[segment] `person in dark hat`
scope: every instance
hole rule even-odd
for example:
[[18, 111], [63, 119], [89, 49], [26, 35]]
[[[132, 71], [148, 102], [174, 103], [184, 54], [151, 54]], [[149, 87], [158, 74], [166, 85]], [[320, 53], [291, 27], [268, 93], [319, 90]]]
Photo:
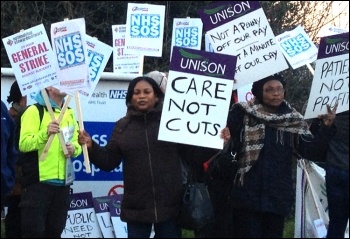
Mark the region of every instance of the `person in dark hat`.
[[253, 83], [251, 91], [255, 97], [251, 103], [239, 102], [233, 105], [229, 113], [227, 123], [230, 138], [239, 135], [241, 144], [238, 154], [238, 170], [234, 177], [230, 198], [232, 207], [233, 231], [231, 237], [244, 238], [282, 238], [285, 218], [290, 212], [295, 200], [292, 175], [292, 157], [295, 149], [302, 157], [309, 159], [318, 158], [323, 152], [319, 149], [326, 146], [335, 133], [335, 127], [333, 123], [337, 106], [332, 109], [327, 105], [328, 114], [318, 116], [322, 119], [323, 125], [319, 131], [312, 135], [307, 124], [300, 113], [295, 110], [285, 99], [286, 93], [285, 89], [286, 83], [281, 75], [272, 75]]
[[8, 98], [7, 96], [7, 102], [12, 105], [11, 106], [9, 109], [9, 112], [13, 118], [17, 118], [16, 117], [22, 109], [23, 110], [27, 105], [27, 96], [22, 96], [22, 94], [21, 92], [17, 81], [15, 81], [11, 86], [9, 94]]
[[[266, 83], [270, 81], [276, 81], [280, 82], [276, 84], [280, 85], [277, 87], [278, 93], [282, 93], [278, 95], [283, 95], [283, 101], [284, 99], [286, 94], [285, 93], [286, 82], [282, 76], [278, 74], [274, 74], [276, 75], [269, 76], [253, 83], [251, 91], [255, 98], [256, 99], [260, 101], [258, 102], [263, 102], [264, 98], [263, 99], [264, 92], [264, 88], [263, 90], [265, 83]], [[266, 92], [269, 93], [271, 92]]]
[[[18, 225], [21, 225], [21, 211], [19, 207], [19, 204], [21, 200], [21, 171], [20, 162], [18, 159], [15, 168], [15, 183], [13, 189], [7, 197], [6, 203], [8, 207], [8, 210], [5, 219], [5, 234], [6, 238], [21, 238], [21, 227]], [[15, 121], [16, 122], [20, 119], [17, 119], [22, 111], [26, 108], [27, 104], [27, 97], [22, 95], [17, 81], [14, 81], [10, 89], [9, 95], [7, 98], [7, 102], [12, 104], [9, 109], [9, 113]], [[18, 145], [17, 143], [14, 145]]]

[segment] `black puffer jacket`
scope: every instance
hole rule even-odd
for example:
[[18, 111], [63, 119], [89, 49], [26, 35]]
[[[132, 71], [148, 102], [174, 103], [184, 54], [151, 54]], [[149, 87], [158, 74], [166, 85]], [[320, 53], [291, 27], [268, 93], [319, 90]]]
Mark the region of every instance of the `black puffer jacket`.
[[[293, 149], [291, 141], [292, 138], [290, 133], [284, 131], [282, 140], [276, 140], [280, 135], [276, 128], [273, 128], [266, 124], [265, 133], [264, 146], [260, 152], [259, 157], [256, 163], [244, 177], [244, 186], [235, 186], [232, 192], [233, 205], [234, 207], [250, 209], [255, 211], [272, 213], [287, 216], [290, 212], [291, 208], [295, 201], [292, 173], [292, 164]], [[315, 133], [314, 138], [307, 136], [299, 136], [299, 144], [298, 151], [306, 159], [311, 159], [320, 157], [320, 148], [325, 147], [330, 139], [335, 135], [335, 127], [331, 127], [322, 129]], [[243, 122], [244, 112], [240, 107], [236, 107], [229, 112], [228, 123], [231, 135], [235, 135]], [[292, 111], [284, 102], [278, 109], [277, 114], [283, 114]]]
[[110, 171], [119, 165], [123, 158], [124, 172], [124, 194], [121, 209], [121, 220], [128, 222], [157, 223], [176, 217], [179, 213], [182, 197], [182, 175], [180, 163], [180, 157], [189, 158], [195, 154], [197, 159], [201, 159], [203, 162], [207, 160], [210, 153], [214, 154], [217, 150], [196, 147], [158, 140], [158, 134], [160, 122], [162, 104], [159, 104], [153, 111], [143, 114], [135, 111], [129, 106], [127, 116], [117, 121], [110, 140], [107, 145], [103, 148], [94, 143], [92, 148], [89, 152], [90, 161], [104, 171]]

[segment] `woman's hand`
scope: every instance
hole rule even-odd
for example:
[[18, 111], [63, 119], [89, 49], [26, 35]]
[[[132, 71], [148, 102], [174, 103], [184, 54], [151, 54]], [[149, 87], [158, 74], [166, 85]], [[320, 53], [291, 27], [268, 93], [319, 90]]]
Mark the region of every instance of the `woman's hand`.
[[223, 139], [224, 139], [224, 143], [226, 144], [231, 138], [230, 132], [228, 127], [226, 127], [223, 129], [222, 130], [220, 134], [220, 138]]
[[84, 130], [78, 130], [79, 135], [78, 136], [78, 143], [81, 145], [87, 144], [86, 145], [88, 149], [92, 147], [92, 140], [89, 134]]
[[333, 108], [332, 110], [329, 104], [327, 104], [327, 114], [319, 115], [318, 118], [321, 119], [324, 125], [329, 127], [330, 126], [332, 125], [334, 120], [336, 116], [336, 112], [338, 105], [338, 101]]

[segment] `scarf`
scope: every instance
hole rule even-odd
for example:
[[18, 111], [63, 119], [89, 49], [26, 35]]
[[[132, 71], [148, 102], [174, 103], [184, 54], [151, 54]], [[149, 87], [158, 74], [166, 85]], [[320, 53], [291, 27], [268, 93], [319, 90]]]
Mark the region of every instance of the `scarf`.
[[303, 116], [292, 107], [290, 105], [286, 100], [284, 103], [287, 108], [286, 113], [270, 113], [266, 111], [264, 106], [258, 102], [252, 103], [241, 102], [234, 104], [244, 110], [245, 114], [244, 113], [243, 124], [244, 130], [242, 138], [242, 146], [240, 150], [240, 155], [238, 163], [238, 170], [235, 176], [234, 183], [239, 186], [243, 185], [244, 176], [254, 165], [259, 156], [260, 152], [264, 145], [265, 133], [265, 127], [268, 126], [277, 129], [277, 141], [284, 145], [283, 138], [283, 133], [287, 132], [291, 133], [291, 142], [294, 148], [294, 140], [298, 139], [295, 135], [312, 135], [309, 129], [308, 124], [304, 121]]

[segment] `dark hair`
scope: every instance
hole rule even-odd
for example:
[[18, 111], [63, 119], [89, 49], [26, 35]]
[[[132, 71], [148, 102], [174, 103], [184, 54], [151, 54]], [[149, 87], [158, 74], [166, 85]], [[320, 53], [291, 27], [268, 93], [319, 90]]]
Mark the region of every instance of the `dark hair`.
[[127, 107], [131, 102], [131, 99], [133, 95], [134, 91], [134, 89], [137, 83], [143, 80], [146, 81], [152, 86], [153, 90], [157, 96], [157, 97], [162, 98], [164, 98], [164, 94], [163, 92], [155, 80], [149, 77], [145, 76], [140, 76], [135, 78], [129, 83], [129, 84], [126, 97], [126, 103]]
[[11, 87], [9, 96], [7, 98], [7, 102], [9, 103], [13, 102], [15, 103], [19, 103], [22, 97], [22, 93], [21, 92], [17, 81], [15, 81], [12, 85]]
[[277, 74], [276, 74], [264, 78], [260, 80], [253, 83], [251, 91], [254, 96], [260, 101], [258, 102], [263, 102], [263, 85], [269, 81], [274, 80], [280, 81], [282, 84], [284, 89], [285, 89], [286, 83], [284, 79], [281, 75]]

